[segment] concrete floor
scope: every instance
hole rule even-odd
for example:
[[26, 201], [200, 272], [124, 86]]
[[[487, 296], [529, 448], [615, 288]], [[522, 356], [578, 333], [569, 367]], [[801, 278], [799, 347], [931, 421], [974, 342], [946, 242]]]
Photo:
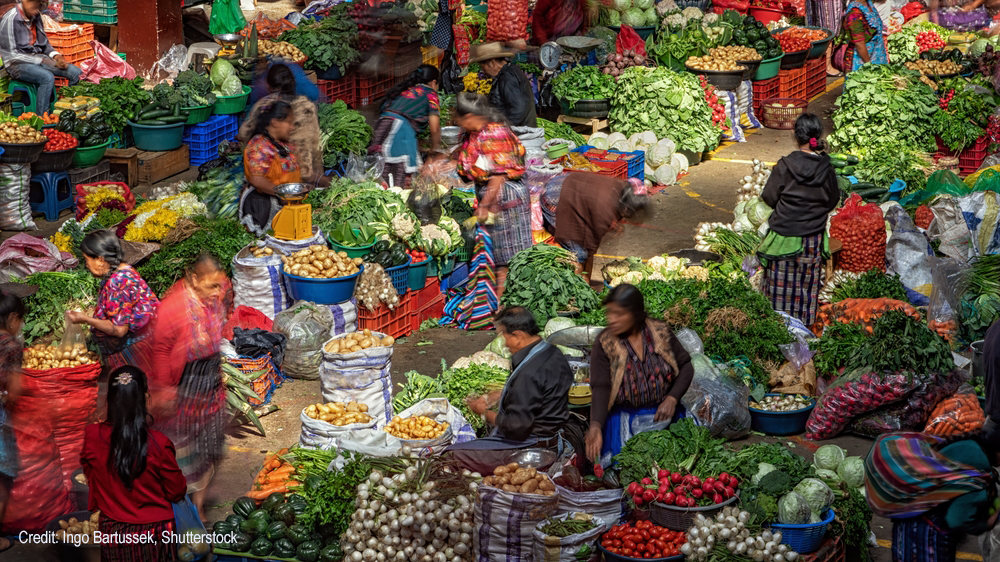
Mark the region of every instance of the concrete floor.
[[[693, 247], [693, 232], [699, 222], [731, 222], [739, 178], [749, 173], [749, 163], [753, 158], [772, 163], [795, 148], [787, 131], [760, 129], [752, 132], [745, 143], [728, 144], [719, 149], [706, 161], [692, 168], [678, 185], [671, 186], [654, 196], [654, 213], [644, 225], [627, 224], [603, 241], [595, 266], [595, 272], [607, 260], [633, 255], [646, 258], [663, 253]], [[267, 452], [296, 444], [299, 436], [299, 413], [304, 406], [320, 400], [319, 381], [288, 380], [272, 399], [281, 409], [263, 418], [266, 438], [246, 426], [232, 428], [227, 438], [227, 452], [208, 491], [208, 517], [214, 521], [228, 514], [233, 501], [247, 491]], [[392, 371], [394, 384], [403, 380], [403, 373], [413, 370], [429, 375], [439, 373], [442, 358], [450, 362], [484, 348], [494, 337], [494, 332], [464, 332], [452, 329], [437, 328], [415, 334], [397, 343], [394, 353]], [[59, 559], [47, 548], [20, 546], [0, 555], [0, 561], [54, 561]], [[892, 560], [888, 549], [892, 528], [886, 520], [877, 517], [871, 525], [880, 546], [871, 550], [876, 562]], [[824, 117], [828, 130], [832, 128], [827, 115], [839, 91], [839, 83], [832, 82], [828, 93], [813, 101], [809, 110]], [[850, 455], [865, 455], [871, 446], [870, 440], [852, 436], [842, 436], [830, 441], [846, 449]], [[795, 435], [782, 441], [808, 458], [818, 445]], [[972, 538], [964, 541], [959, 548], [961, 560], [982, 560], [976, 541]], [[38, 234], [50, 234], [56, 227], [42, 221]], [[416, 346], [422, 342], [434, 342], [430, 345]], [[285, 8], [275, 6], [274, 13]]]

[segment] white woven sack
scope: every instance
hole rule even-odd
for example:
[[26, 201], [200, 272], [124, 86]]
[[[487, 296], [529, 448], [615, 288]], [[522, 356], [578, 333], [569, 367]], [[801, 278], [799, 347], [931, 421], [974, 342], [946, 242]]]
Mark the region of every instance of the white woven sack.
[[357, 331], [357, 305], [355, 299], [348, 300], [350, 301], [332, 305], [327, 305], [329, 308], [334, 320], [330, 332], [330, 336], [334, 336], [353, 333]]
[[255, 257], [250, 251], [256, 244], [251, 244], [241, 250], [233, 259], [232, 265], [233, 271], [232, 279], [234, 295], [234, 306], [246, 306], [256, 309], [272, 320], [276, 314], [288, 308], [293, 302], [288, 293], [281, 273], [282, 261], [279, 253], [264, 257]]
[[381, 370], [364, 369], [344, 370], [330, 370], [321, 365], [320, 370], [321, 391], [324, 402], [347, 402], [354, 401], [368, 405], [368, 414], [373, 417], [377, 428], [381, 428], [391, 420], [392, 414], [391, 400], [392, 396], [392, 385], [390, 371], [391, 363]]
[[620, 489], [600, 490], [585, 492], [576, 492], [557, 485], [557, 494], [560, 498], [557, 513], [562, 514], [577, 512], [592, 514], [606, 523], [608, 527], [618, 524], [625, 513], [626, 507], [625, 500]]
[[300, 438], [300, 444], [305, 447], [329, 450], [337, 447], [337, 440], [345, 434], [352, 431], [375, 428], [377, 424], [374, 418], [370, 423], [364, 424], [360, 423], [341, 426], [337, 426], [321, 420], [308, 417], [305, 407], [300, 414], [301, 429]]
[[474, 513], [473, 543], [476, 562], [533, 562], [533, 543], [535, 526], [548, 517], [556, 513], [559, 501], [558, 491], [555, 495], [526, 494], [505, 492], [489, 486], [480, 486], [477, 491]]
[[31, 170], [30, 164], [9, 164], [0, 166], [0, 230], [15, 231], [21, 231], [38, 230], [32, 218], [32, 212], [29, 201]]
[[533, 554], [534, 562], [595, 562], [600, 559], [600, 552], [597, 545], [600, 535], [611, 526], [600, 518], [585, 512], [569, 512], [555, 516], [555, 519], [563, 520], [572, 518], [585, 521], [593, 521], [597, 526], [586, 532], [563, 537], [548, 536], [540, 529], [546, 522], [538, 523], [533, 533]]
[[[351, 353], [330, 353], [325, 350], [327, 345], [332, 341], [344, 338], [347, 334], [342, 334], [333, 337], [323, 344], [323, 362], [325, 367], [331, 369], [376, 368], [381, 368], [390, 363], [393, 352], [393, 347], [374, 347]], [[371, 333], [381, 339], [386, 337], [386, 334], [378, 332]]]
[[272, 236], [265, 236], [264, 241], [266, 246], [284, 255], [288, 255], [300, 250], [305, 249], [312, 245], [321, 245], [326, 246], [327, 244], [325, 237], [321, 230], [317, 227], [313, 227], [313, 235], [308, 238], [297, 240], [284, 240], [276, 238]]

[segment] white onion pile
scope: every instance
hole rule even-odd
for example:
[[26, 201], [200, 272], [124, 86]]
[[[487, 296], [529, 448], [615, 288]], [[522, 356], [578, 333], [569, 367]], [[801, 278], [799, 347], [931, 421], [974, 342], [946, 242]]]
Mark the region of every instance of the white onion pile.
[[698, 514], [695, 518], [695, 525], [686, 534], [687, 542], [680, 549], [682, 553], [695, 560], [702, 561], [707, 559], [710, 551], [718, 544], [723, 545], [731, 553], [748, 558], [756, 562], [795, 562], [799, 555], [781, 542], [781, 532], [772, 533], [766, 530], [755, 536], [751, 536], [751, 531], [745, 527], [750, 514], [733, 507], [726, 507], [714, 519]]
[[373, 470], [368, 482], [359, 485], [355, 512], [341, 542], [346, 561], [357, 562], [459, 562], [472, 560], [473, 502], [480, 475], [463, 470], [462, 480], [469, 480], [465, 494], [444, 499], [439, 485], [432, 481], [421, 484], [417, 466], [410, 466], [401, 473], [390, 477]]
[[700, 223], [696, 228], [696, 232], [694, 237], [696, 250], [709, 252], [712, 251], [711, 246], [704, 240], [718, 230], [723, 229], [734, 230], [733, 225], [719, 222], [714, 223]]
[[764, 187], [771, 173], [770, 168], [755, 158], [752, 162], [752, 174], [742, 177], [738, 191], [738, 201], [746, 201], [761, 194]]

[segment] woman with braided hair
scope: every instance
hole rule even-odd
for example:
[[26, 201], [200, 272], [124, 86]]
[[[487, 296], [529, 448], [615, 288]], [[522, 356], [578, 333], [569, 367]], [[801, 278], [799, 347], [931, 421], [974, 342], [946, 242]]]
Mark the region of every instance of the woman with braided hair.
[[382, 178], [384, 182], [406, 189], [422, 164], [418, 147], [418, 135], [429, 128], [431, 139], [431, 151], [437, 151], [440, 146], [440, 131], [439, 100], [437, 91], [439, 72], [435, 66], [421, 65], [408, 78], [388, 92], [381, 108], [381, 116], [374, 129], [369, 154], [382, 154], [385, 163]]

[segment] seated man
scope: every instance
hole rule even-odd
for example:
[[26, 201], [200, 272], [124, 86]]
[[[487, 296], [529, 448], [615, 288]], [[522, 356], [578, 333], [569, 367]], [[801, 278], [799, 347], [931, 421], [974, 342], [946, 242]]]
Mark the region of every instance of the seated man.
[[45, 34], [41, 17], [44, 2], [40, 0], [21, 0], [19, 4], [5, 13], [0, 20], [0, 56], [12, 79], [37, 85], [37, 102], [36, 113], [41, 114], [48, 111], [53, 98], [54, 76], [67, 77], [71, 86], [79, 81], [81, 71], [78, 67], [68, 64], [62, 55], [53, 49]]
[[570, 420], [568, 393], [573, 381], [573, 373], [566, 359], [556, 347], [542, 340], [539, 335], [540, 331], [531, 312], [523, 307], [516, 306], [501, 310], [495, 318], [495, 323], [512, 355], [512, 372], [500, 395], [496, 412], [489, 410], [485, 397], [472, 398], [467, 403], [470, 410], [495, 427], [490, 436], [469, 442], [453, 445], [448, 448], [465, 467], [487, 475], [503, 463], [506, 456], [518, 449], [533, 447], [547, 448], [560, 452], [571, 445], [561, 435]]

